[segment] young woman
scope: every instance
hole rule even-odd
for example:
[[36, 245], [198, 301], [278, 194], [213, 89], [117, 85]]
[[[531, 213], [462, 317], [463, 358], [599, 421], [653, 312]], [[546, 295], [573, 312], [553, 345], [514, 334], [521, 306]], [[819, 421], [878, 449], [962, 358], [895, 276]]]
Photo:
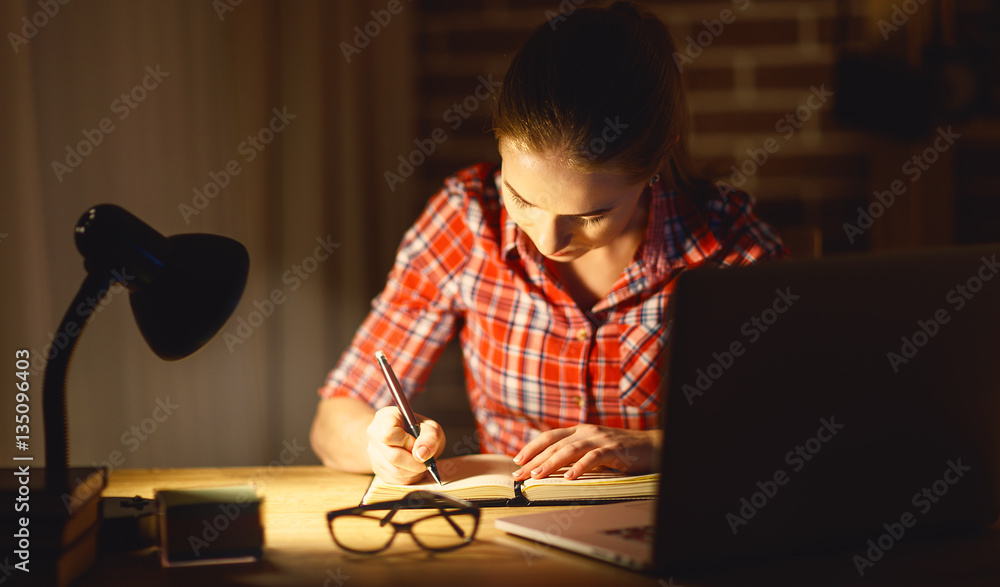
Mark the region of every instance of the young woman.
[[607, 8], [580, 9], [540, 26], [513, 59], [498, 94], [492, 121], [502, 165], [478, 164], [452, 175], [404, 237], [385, 288], [323, 388], [311, 436], [313, 448], [327, 465], [354, 472], [374, 472], [386, 480], [409, 484], [423, 478], [425, 459], [441, 454], [446, 434], [435, 421], [423, 417], [419, 439], [408, 437], [373, 356], [384, 348], [408, 395], [420, 390], [445, 343], [458, 332], [462, 344], [467, 386], [483, 452], [508, 454], [521, 466], [514, 478], [541, 477], [569, 465], [568, 479], [602, 466], [630, 473], [652, 470], [662, 434], [658, 431], [663, 373], [662, 353], [670, 331], [664, 314], [676, 279], [682, 271], [705, 264], [732, 267], [786, 254], [775, 231], [754, 216], [746, 193], [716, 186], [691, 173], [687, 147], [688, 115], [671, 37], [660, 20], [631, 2], [618, 2]]

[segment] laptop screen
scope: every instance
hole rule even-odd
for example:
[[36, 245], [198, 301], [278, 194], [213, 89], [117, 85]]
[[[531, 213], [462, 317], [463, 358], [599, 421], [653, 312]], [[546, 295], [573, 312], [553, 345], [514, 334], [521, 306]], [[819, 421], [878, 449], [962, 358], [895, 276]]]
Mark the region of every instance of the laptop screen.
[[997, 423], [1000, 407], [1000, 253], [999, 245], [911, 253], [839, 257], [800, 263], [770, 263], [747, 268], [693, 270], [682, 275], [674, 293], [668, 389], [664, 418], [663, 482], [657, 510], [656, 558], [658, 566], [678, 568], [836, 547], [854, 555], [844, 560], [862, 574], [897, 542], [911, 536], [990, 525], [1000, 513], [1000, 434]]

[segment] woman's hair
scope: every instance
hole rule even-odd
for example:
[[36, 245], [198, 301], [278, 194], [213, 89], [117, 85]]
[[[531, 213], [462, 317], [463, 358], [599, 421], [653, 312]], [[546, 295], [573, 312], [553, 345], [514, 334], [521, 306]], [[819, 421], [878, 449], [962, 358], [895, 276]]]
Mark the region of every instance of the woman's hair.
[[659, 174], [675, 187], [697, 192], [709, 183], [692, 173], [687, 146], [689, 119], [680, 72], [674, 60], [675, 46], [669, 31], [656, 16], [632, 2], [617, 2], [605, 8], [583, 8], [551, 18], [537, 29], [516, 54], [504, 78], [496, 100], [492, 121], [495, 138], [521, 150], [559, 153], [569, 167], [586, 172], [601, 171], [621, 174], [640, 182]]

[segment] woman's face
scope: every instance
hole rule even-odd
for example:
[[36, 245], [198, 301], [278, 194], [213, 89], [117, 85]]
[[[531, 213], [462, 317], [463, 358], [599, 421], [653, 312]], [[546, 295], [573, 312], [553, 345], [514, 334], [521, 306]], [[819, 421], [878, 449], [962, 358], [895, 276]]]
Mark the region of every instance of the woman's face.
[[647, 211], [638, 206], [647, 185], [645, 181], [637, 183], [622, 176], [608, 173], [586, 173], [568, 168], [561, 160], [558, 153], [537, 153], [517, 149], [501, 141], [500, 150], [502, 161], [502, 197], [508, 214], [528, 236], [542, 255], [556, 262], [573, 261], [590, 251], [604, 247], [632, 228], [645, 229], [644, 224], [638, 226]]

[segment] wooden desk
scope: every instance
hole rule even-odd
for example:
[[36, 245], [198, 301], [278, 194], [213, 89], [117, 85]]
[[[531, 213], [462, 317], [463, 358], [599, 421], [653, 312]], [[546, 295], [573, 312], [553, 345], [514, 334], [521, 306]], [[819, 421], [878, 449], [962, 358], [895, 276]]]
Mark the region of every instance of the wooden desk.
[[899, 544], [861, 581], [850, 563], [851, 553], [789, 559], [778, 563], [726, 569], [674, 577], [638, 573], [512, 537], [493, 528], [495, 518], [527, 511], [522, 508], [484, 508], [476, 542], [455, 552], [432, 554], [422, 550], [406, 535], [398, 536], [390, 549], [375, 556], [356, 555], [339, 550], [329, 537], [324, 512], [358, 504], [371, 477], [344, 473], [321, 467], [283, 467], [270, 469], [260, 468], [117, 470], [112, 474], [104, 496], [152, 497], [155, 489], [186, 488], [255, 483], [264, 497], [265, 558], [253, 563], [162, 569], [156, 549], [136, 553], [103, 555], [98, 564], [79, 579], [73, 586], [133, 586], [266, 585], [323, 587], [385, 585], [408, 587], [416, 585], [465, 585], [477, 587], [575, 586], [648, 585], [778, 585], [829, 584], [1000, 585], [1000, 527], [995, 526], [985, 534], [960, 539], [916, 541], [911, 545]]

